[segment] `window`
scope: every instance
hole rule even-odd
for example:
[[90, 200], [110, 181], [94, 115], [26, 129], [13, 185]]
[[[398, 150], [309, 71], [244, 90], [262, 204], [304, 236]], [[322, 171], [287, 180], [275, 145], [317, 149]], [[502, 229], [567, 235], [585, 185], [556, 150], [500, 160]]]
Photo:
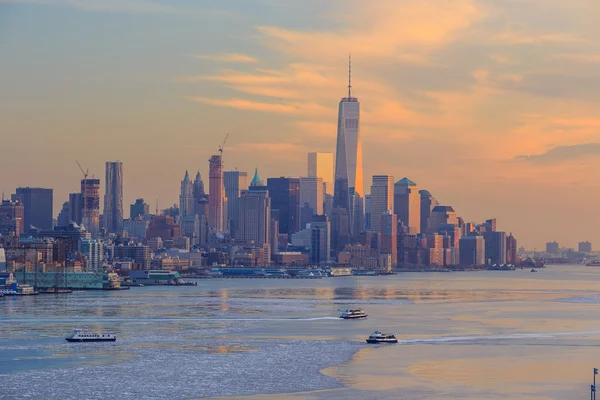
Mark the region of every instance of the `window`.
[[348, 129], [358, 129], [358, 119], [352, 119], [348, 118], [346, 119], [345, 120], [345, 128]]

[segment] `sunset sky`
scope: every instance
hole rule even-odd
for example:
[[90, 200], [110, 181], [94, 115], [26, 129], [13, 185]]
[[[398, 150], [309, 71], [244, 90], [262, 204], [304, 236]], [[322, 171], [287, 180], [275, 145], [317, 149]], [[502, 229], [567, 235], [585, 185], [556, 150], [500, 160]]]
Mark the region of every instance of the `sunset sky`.
[[591, 240], [600, 251], [600, 47], [600, 2], [596, 0], [252, 0], [183, 0], [161, 1], [125, 0], [0, 0], [0, 187], [8, 196], [18, 186], [53, 187], [56, 213], [71, 192], [78, 191], [80, 175], [75, 159], [104, 181], [104, 161], [117, 159], [124, 162], [126, 216], [131, 202], [142, 196], [154, 209], [157, 196], [161, 209], [178, 201], [179, 185], [187, 168], [193, 174], [199, 169], [208, 184], [208, 160], [229, 131], [225, 152], [225, 168], [252, 172], [257, 166], [261, 177], [306, 175], [306, 152], [335, 150], [337, 103], [346, 94], [348, 53], [353, 58], [353, 94], [360, 99], [366, 192], [374, 174], [392, 174], [396, 180], [407, 176], [467, 220], [479, 222], [496, 216], [500, 229], [513, 233], [524, 247], [542, 249], [546, 241], [556, 240], [571, 248], [581, 240]]

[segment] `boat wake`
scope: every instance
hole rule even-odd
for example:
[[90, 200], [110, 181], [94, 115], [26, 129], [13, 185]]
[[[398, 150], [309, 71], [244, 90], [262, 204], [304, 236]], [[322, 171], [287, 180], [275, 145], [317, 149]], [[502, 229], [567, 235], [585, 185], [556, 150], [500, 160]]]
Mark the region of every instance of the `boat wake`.
[[438, 343], [459, 342], [469, 342], [501, 340], [512, 340], [535, 339], [549, 339], [566, 336], [580, 336], [600, 334], [600, 330], [593, 330], [591, 331], [565, 332], [533, 333], [521, 333], [502, 335], [492, 335], [454, 336], [431, 338], [419, 338], [415, 339], [399, 340], [398, 343], [403, 344], [407, 344], [430, 343], [434, 344]]

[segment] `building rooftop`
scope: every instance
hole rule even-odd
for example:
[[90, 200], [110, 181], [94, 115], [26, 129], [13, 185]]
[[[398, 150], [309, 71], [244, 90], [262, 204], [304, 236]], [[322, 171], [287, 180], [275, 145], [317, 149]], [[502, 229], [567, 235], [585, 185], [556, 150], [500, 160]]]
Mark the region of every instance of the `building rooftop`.
[[416, 183], [406, 177], [405, 177], [400, 180], [396, 182], [396, 185], [416, 186]]
[[432, 212], [454, 212], [454, 211], [453, 207], [449, 206], [445, 206], [437, 205], [432, 210]]
[[419, 193], [420, 195], [425, 196], [431, 196], [431, 193], [427, 190], [420, 190]]
[[250, 181], [250, 186], [264, 186], [263, 182], [260, 180], [257, 169], [256, 167], [255, 172], [255, 173], [251, 182]]

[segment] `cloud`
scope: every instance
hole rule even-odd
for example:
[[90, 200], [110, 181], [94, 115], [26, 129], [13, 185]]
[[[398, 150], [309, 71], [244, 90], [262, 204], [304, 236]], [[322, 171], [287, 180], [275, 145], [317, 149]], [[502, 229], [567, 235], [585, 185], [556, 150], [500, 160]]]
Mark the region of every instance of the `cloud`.
[[579, 41], [581, 40], [574, 35], [569, 33], [558, 33], [536, 34], [529, 34], [513, 31], [508, 31], [495, 35], [492, 40], [498, 42], [505, 44], [519, 45], [532, 44], [562, 43], [571, 43]]
[[600, 54], [582, 54], [573, 53], [569, 54], [558, 54], [553, 58], [566, 60], [581, 63], [600, 63]]
[[194, 58], [206, 60], [223, 63], [256, 63], [259, 61], [254, 57], [239, 53], [220, 53], [222, 54], [203, 55], [201, 54], [193, 56]]
[[23, 3], [56, 6], [71, 6], [90, 11], [118, 13], [152, 13], [174, 11], [171, 7], [157, 2], [145, 0], [0, 0], [0, 3]]
[[548, 150], [544, 153], [531, 155], [520, 155], [514, 158], [517, 160], [543, 164], [555, 163], [559, 163], [576, 159], [579, 159], [590, 156], [600, 156], [600, 143], [588, 143], [584, 144], [580, 144], [567, 146], [558, 146]]
[[313, 115], [317, 114], [326, 115], [330, 114], [331, 110], [314, 103], [271, 103], [259, 102], [236, 98], [224, 100], [201, 97], [186, 97], [187, 100], [208, 105], [234, 108], [236, 109], [278, 113], [291, 114], [306, 114]]

